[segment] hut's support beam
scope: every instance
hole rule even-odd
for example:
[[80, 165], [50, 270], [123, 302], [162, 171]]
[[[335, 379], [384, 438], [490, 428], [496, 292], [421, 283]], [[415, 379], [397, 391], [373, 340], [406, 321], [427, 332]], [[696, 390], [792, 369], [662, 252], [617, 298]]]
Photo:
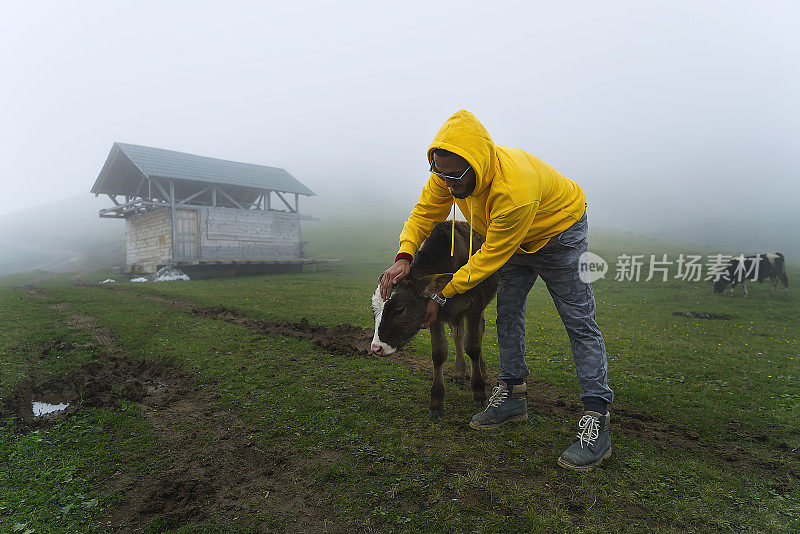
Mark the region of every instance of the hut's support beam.
[[108, 194], [107, 195], [112, 201], [115, 205], [119, 206], [121, 204], [117, 201], [116, 196], [117, 195]]
[[217, 205], [217, 188], [215, 184], [212, 188], [211, 197], [212, 195], [212, 207], [216, 207]]
[[219, 188], [218, 191], [220, 193], [236, 206], [240, 209], [245, 209], [244, 207], [226, 193], [223, 189]]
[[295, 211], [291, 205], [283, 196], [280, 192], [276, 191], [275, 192], [276, 196], [284, 203], [290, 212], [294, 212]]
[[178, 206], [183, 205], [202, 194], [203, 194], [209, 191], [209, 188], [206, 188], [202, 190], [197, 192], [186, 198], [177, 203]]
[[[166, 202], [171, 202], [172, 196], [166, 190], [158, 181], [151, 177], [151, 180], [157, 187], [163, 196], [163, 200], [168, 201]], [[174, 185], [172, 181], [170, 181], [170, 188], [173, 189]]]
[[142, 175], [142, 177], [135, 191], [135, 192], [134, 196], [141, 196], [140, 193], [141, 188], [147, 178], [147, 176], [146, 175]]

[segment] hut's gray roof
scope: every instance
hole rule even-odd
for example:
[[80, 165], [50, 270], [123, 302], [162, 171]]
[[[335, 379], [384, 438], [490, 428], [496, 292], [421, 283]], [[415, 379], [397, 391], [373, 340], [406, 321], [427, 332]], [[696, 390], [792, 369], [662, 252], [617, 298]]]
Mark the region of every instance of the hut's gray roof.
[[[107, 160], [91, 191], [97, 194], [132, 194], [131, 186], [140, 184], [132, 175], [137, 174], [150, 178], [229, 185], [240, 187], [302, 194], [311, 196], [315, 194], [282, 168], [272, 167], [224, 160], [151, 147], [122, 143], [114, 143]], [[131, 162], [139, 173], [123, 167], [130, 167]]]

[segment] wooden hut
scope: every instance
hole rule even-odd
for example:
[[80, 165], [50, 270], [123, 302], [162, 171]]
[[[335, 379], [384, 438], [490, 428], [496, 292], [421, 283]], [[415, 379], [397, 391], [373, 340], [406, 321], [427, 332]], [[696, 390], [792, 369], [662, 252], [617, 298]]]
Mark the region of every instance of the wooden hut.
[[311, 217], [300, 215], [300, 197], [315, 194], [282, 168], [235, 162], [132, 144], [115, 143], [91, 191], [95, 196], [106, 194], [114, 205], [99, 211], [100, 218], [125, 218], [126, 256], [125, 273], [153, 273], [163, 265], [175, 265], [192, 274], [259, 272], [277, 266], [287, 270], [302, 270], [302, 265], [318, 262], [304, 258], [300, 221]]

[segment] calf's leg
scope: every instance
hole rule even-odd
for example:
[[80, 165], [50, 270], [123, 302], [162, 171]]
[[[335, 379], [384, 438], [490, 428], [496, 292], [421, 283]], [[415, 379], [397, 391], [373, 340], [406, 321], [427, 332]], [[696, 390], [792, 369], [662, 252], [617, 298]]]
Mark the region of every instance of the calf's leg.
[[[488, 374], [486, 370], [486, 366], [482, 351], [481, 350], [480, 363], [481, 368], [483, 375], [484, 379], [488, 384]], [[482, 311], [481, 314], [480, 320], [481, 328], [481, 345], [482, 341], [483, 334], [485, 330], [485, 321], [484, 316]]]
[[449, 325], [454, 339], [455, 349], [455, 360], [454, 381], [462, 385], [465, 383], [466, 377], [466, 366], [464, 356], [464, 332], [465, 332], [463, 323], [453, 323]]
[[448, 347], [444, 332], [444, 328], [442, 322], [438, 320], [430, 325], [431, 346], [433, 365], [433, 384], [431, 390], [431, 396], [429, 408], [429, 416], [433, 419], [438, 417], [442, 414], [443, 403], [445, 392], [443, 378], [443, 364], [447, 357]]
[[472, 312], [467, 315], [466, 323], [465, 342], [465, 350], [471, 361], [471, 379], [470, 383], [475, 404], [485, 406], [487, 402], [485, 365], [482, 354], [482, 342], [484, 326], [482, 314], [482, 310], [477, 312]]

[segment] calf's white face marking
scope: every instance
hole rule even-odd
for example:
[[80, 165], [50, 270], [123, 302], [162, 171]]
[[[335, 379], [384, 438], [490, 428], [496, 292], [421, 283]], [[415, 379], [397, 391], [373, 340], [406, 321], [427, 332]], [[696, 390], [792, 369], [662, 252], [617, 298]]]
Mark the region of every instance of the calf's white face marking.
[[371, 350], [376, 353], [382, 355], [389, 355], [396, 352], [396, 348], [382, 342], [379, 338], [378, 332], [385, 303], [380, 293], [380, 284], [373, 294], [371, 300], [373, 313], [375, 320], [375, 330], [371, 345]]

